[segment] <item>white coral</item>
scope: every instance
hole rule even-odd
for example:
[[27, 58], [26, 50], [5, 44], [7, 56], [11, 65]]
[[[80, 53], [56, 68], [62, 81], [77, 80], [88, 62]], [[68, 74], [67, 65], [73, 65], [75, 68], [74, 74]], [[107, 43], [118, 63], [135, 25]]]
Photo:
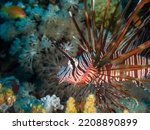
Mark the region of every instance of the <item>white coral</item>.
[[60, 98], [55, 95], [49, 96], [51, 95], [47, 95], [46, 97], [41, 98], [41, 100], [43, 103], [44, 109], [45, 107], [46, 112], [50, 113], [57, 110], [63, 110], [64, 106], [60, 104]]
[[39, 52], [37, 47], [29, 47], [27, 48], [23, 48], [23, 49], [20, 55], [19, 56], [19, 62], [21, 63], [21, 67], [22, 65], [25, 69], [30, 71], [33, 72], [33, 64], [34, 60], [38, 57]]
[[76, 55], [78, 48], [78, 44], [76, 44], [73, 42], [74, 43], [70, 42], [68, 42], [61, 44], [61, 45], [64, 51], [65, 50], [69, 55], [73, 56], [77, 56]]
[[40, 44], [41, 42], [40, 46], [42, 50], [43, 49], [47, 52], [51, 47], [52, 49], [53, 44], [52, 46], [52, 41], [47, 38], [49, 37], [47, 37], [44, 35], [43, 34]]

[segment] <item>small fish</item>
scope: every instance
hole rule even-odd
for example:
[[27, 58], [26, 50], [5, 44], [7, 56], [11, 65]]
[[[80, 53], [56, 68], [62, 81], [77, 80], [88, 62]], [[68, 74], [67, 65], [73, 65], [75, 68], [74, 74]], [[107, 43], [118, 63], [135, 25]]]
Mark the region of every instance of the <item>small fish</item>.
[[2, 10], [0, 11], [8, 13], [12, 18], [25, 18], [26, 16], [26, 15], [22, 8], [18, 6], [12, 5], [14, 6], [10, 6], [2, 8]]

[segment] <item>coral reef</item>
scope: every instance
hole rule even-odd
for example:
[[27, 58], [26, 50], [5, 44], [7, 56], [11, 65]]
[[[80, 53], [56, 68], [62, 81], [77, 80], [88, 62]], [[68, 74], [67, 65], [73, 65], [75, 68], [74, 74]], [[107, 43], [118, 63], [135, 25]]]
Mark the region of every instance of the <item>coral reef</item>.
[[33, 95], [31, 95], [32, 91], [33, 93], [36, 87], [32, 84], [27, 82], [27, 83], [20, 84], [20, 83], [16, 78], [12, 76], [13, 77], [9, 77], [1, 79], [0, 80], [0, 108], [1, 112], [20, 112], [43, 113], [47, 113], [58, 112], [58, 110], [62, 111], [64, 108], [64, 106], [60, 104], [60, 98], [55, 95], [49, 96], [51, 95], [48, 95], [39, 99]]
[[[93, 47], [93, 42], [99, 41], [98, 36], [108, 34], [103, 40], [106, 41], [105, 51], [109, 47], [109, 43], [116, 39], [114, 34], [118, 35], [126, 24], [127, 16], [122, 15], [122, 20], [118, 22], [117, 20], [120, 19], [120, 15], [125, 7], [119, 3], [118, 9], [112, 21], [111, 20], [117, 4], [121, 0], [113, 0], [110, 5], [107, 11], [106, 10], [107, 4], [108, 4], [106, 0], [95, 0], [94, 12], [91, 4], [91, 0], [21, 0], [20, 1], [14, 0], [10, 1], [6, 0], [2, 2], [0, 12], [0, 112], [8, 112], [41, 113], [63, 112], [70, 113], [88, 113], [103, 112], [97, 103], [99, 99], [103, 98], [103, 96], [98, 99], [95, 92], [98, 87], [92, 87], [93, 81], [88, 80], [88, 84], [78, 84], [78, 82], [71, 84], [77, 79], [75, 73], [80, 73], [85, 70], [83, 68], [89, 63], [84, 64], [86, 60], [83, 55], [88, 52], [91, 48], [89, 50], [85, 47], [88, 42], [90, 47]], [[150, 112], [150, 102], [149, 93], [143, 92], [139, 86], [135, 91], [135, 86], [129, 82], [126, 81], [122, 83], [125, 87], [120, 90], [123, 91], [127, 89], [132, 96], [128, 99], [124, 98], [119, 99], [119, 103], [124, 106], [125, 106], [123, 110], [111, 104], [112, 110], [114, 112], [122, 112], [126, 113], [131, 112]], [[141, 24], [147, 29], [142, 30], [140, 25], [134, 26], [130, 25], [124, 39], [120, 42], [122, 46], [118, 50], [123, 46], [127, 46], [125, 44], [129, 37], [137, 33], [133, 40], [129, 41], [129, 51], [132, 48], [136, 48], [139, 43], [142, 43], [149, 39], [149, 35], [146, 39], [143, 38], [147, 35], [145, 30], [149, 30], [147, 21], [143, 21], [146, 19], [141, 13]], [[91, 76], [88, 72], [94, 70], [90, 70], [84, 73], [81, 82], [89, 74], [94, 80], [95, 73]], [[91, 54], [91, 59], [97, 54], [95, 53], [99, 48], [98, 43]], [[68, 74], [69, 70], [74, 70], [74, 66], [77, 67], [82, 64], [80, 71], [72, 71]], [[61, 82], [60, 77], [64, 81], [68, 79], [72, 82]], [[90, 32], [92, 34], [91, 39], [95, 39], [90, 41], [89, 34]], [[121, 29], [117, 32], [115, 29], [119, 28], [119, 24]], [[149, 82], [145, 85], [149, 90]], [[95, 26], [93, 23], [93, 17], [95, 17]], [[99, 93], [105, 93], [100, 88]], [[100, 59], [104, 54], [98, 54], [99, 55]], [[89, 22], [87, 19], [87, 14], [89, 14]], [[85, 1], [88, 3], [85, 9]], [[105, 12], [107, 12], [106, 18], [104, 16]], [[109, 29], [110, 20], [112, 22]], [[64, 75], [60, 75], [65, 72], [67, 72]], [[69, 78], [65, 78], [66, 74]], [[109, 84], [105, 90], [109, 88]], [[111, 92], [115, 92], [113, 88]], [[67, 65], [70, 67], [65, 67]], [[147, 54], [148, 52], [143, 53]]]

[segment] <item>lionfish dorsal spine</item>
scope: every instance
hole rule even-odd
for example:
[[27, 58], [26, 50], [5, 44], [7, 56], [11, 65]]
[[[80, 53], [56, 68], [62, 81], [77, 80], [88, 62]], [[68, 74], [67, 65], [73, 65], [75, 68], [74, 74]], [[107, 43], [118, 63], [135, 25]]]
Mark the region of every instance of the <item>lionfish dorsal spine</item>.
[[82, 49], [84, 46], [84, 50], [87, 51], [89, 50], [89, 46], [88, 43], [82, 33], [78, 25], [76, 20], [71, 11], [69, 11], [69, 14], [72, 19], [73, 22], [77, 30], [81, 40]]

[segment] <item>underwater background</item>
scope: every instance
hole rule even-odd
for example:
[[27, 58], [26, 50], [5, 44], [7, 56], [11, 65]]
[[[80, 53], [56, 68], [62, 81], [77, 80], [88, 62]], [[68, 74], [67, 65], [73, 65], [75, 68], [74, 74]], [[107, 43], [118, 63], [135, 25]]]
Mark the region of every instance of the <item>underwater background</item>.
[[[64, 83], [60, 84], [57, 75], [60, 68], [68, 62], [64, 55], [54, 46], [53, 42], [58, 44], [62, 48], [70, 55], [76, 58], [81, 52], [79, 45], [78, 32], [71, 19], [68, 12], [72, 11], [77, 21], [80, 28], [83, 32], [83, 35], [87, 35], [84, 31], [86, 28], [85, 23], [84, 4], [83, 0], [0, 0], [0, 112], [17, 112], [15, 113], [25, 112], [38, 113], [45, 112], [49, 113], [54, 112], [75, 112], [73, 113], [82, 112], [102, 112], [95, 102], [96, 98], [92, 90], [85, 90], [88, 87], [86, 86], [82, 87], [75, 86], [69, 83]], [[136, 87], [132, 82], [125, 81], [123, 83], [126, 89], [129, 91], [133, 98], [127, 100], [125, 99], [120, 100], [119, 102], [128, 108], [123, 111], [118, 108], [115, 108], [115, 112], [133, 112], [137, 113], [142, 112], [150, 112], [150, 93], [143, 91], [140, 87]], [[106, 0], [96, 0], [95, 7], [95, 17], [96, 25], [99, 26], [99, 24], [102, 20], [104, 11], [105, 10]], [[127, 3], [126, 0], [112, 0], [106, 19], [106, 26], [117, 2], [120, 2], [120, 9], [117, 13], [115, 19], [119, 19], [119, 15]], [[150, 30], [149, 25], [143, 32], [143, 38], [138, 40], [143, 41], [150, 40]], [[125, 18], [132, 12], [138, 1], [139, 0], [132, 0], [131, 6], [126, 13]], [[148, 48], [146, 51], [141, 54], [148, 58], [150, 56]], [[112, 28], [110, 28], [110, 35], [116, 24], [112, 22]], [[150, 83], [145, 83], [146, 88], [150, 88]], [[141, 15], [145, 10], [149, 9], [149, 6], [143, 9]], [[86, 0], [89, 5], [91, 0]], [[84, 93], [83, 94], [81, 89], [85, 89]]]

